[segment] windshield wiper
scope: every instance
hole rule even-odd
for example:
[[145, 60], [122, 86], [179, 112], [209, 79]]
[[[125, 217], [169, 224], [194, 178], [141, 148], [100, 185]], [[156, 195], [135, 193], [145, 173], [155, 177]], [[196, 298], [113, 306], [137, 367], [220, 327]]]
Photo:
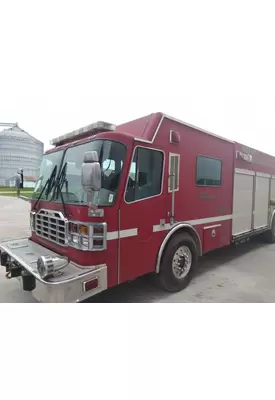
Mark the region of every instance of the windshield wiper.
[[56, 174], [57, 168], [57, 166], [55, 166], [50, 176], [43, 187], [33, 207], [33, 210], [36, 210], [36, 207], [42, 196], [45, 190], [47, 189], [46, 195], [46, 199], [47, 198], [51, 190], [52, 190], [53, 184], [52, 184]]
[[58, 198], [59, 193], [60, 195], [63, 207], [63, 211], [66, 217], [68, 218], [68, 214], [67, 212], [65, 203], [62, 191], [63, 186], [66, 180], [66, 174], [67, 166], [67, 162], [66, 162], [63, 167], [55, 184], [54, 191], [53, 195], [50, 201], [52, 201], [53, 198]]

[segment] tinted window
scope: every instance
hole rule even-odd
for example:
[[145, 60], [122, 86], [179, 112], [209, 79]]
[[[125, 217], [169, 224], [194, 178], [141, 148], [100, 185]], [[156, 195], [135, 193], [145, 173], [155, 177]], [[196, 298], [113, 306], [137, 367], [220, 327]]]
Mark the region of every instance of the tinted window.
[[204, 186], [219, 186], [221, 185], [221, 181], [222, 161], [220, 160], [207, 157], [199, 156], [197, 157], [196, 180], [197, 185]]
[[126, 194], [125, 198], [127, 202], [132, 202], [138, 200], [155, 196], [161, 193], [162, 178], [163, 166], [163, 153], [159, 151], [142, 148], [138, 146], [135, 150], [134, 158], [131, 165]]

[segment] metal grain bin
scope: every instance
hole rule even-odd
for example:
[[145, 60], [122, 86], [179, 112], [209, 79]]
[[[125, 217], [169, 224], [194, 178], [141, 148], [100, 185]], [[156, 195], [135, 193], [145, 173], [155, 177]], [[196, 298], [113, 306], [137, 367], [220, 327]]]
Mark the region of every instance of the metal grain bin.
[[14, 178], [19, 168], [23, 168], [25, 176], [29, 176], [34, 178], [38, 178], [39, 169], [44, 150], [44, 144], [20, 128], [17, 123], [15, 124], [10, 124], [0, 123], [0, 129], [4, 127], [4, 130], [0, 131], [0, 186], [9, 186], [13, 184]]

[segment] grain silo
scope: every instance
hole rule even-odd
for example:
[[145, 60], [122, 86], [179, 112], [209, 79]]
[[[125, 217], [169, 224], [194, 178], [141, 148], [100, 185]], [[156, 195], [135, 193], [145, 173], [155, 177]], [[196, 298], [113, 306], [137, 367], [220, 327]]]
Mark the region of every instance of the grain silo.
[[44, 150], [44, 144], [20, 128], [17, 123], [0, 123], [0, 129], [4, 128], [4, 130], [0, 131], [0, 186], [10, 186], [19, 168], [22, 168], [24, 172], [24, 178], [27, 177], [34, 179], [38, 178], [39, 169]]

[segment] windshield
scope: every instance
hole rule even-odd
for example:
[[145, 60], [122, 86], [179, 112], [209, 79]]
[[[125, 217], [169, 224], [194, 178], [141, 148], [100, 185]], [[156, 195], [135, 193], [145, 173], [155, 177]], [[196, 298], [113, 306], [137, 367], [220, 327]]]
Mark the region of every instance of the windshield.
[[[33, 198], [36, 199], [38, 198], [43, 188], [47, 181], [50, 177], [53, 170], [56, 165], [57, 167], [57, 173], [58, 173], [60, 165], [64, 151], [63, 150], [61, 151], [57, 151], [52, 153], [46, 154], [43, 156], [40, 168], [39, 177], [36, 183], [33, 194]], [[41, 197], [42, 201], [46, 199], [46, 192], [45, 190], [43, 194]]]
[[[66, 178], [62, 187], [62, 191], [64, 202], [76, 204], [87, 204], [87, 194], [83, 189], [81, 179], [81, 168], [84, 158], [85, 151], [97, 151], [102, 172], [102, 186], [98, 194], [98, 206], [110, 206], [114, 204], [119, 185], [121, 173], [126, 155], [126, 147], [122, 144], [118, 142], [110, 140], [94, 140], [84, 144], [69, 148], [66, 152], [64, 157], [63, 164], [67, 163], [66, 168]], [[60, 193], [55, 201], [60, 201], [62, 200], [60, 195]]]

